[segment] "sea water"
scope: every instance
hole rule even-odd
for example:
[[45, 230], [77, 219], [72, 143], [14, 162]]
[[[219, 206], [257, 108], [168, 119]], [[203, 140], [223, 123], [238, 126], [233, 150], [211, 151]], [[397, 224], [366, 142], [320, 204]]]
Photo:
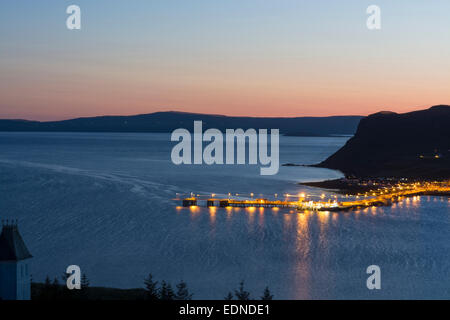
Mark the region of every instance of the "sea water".
[[[176, 198], [189, 193], [224, 196], [228, 193], [246, 195], [253, 193], [255, 197], [271, 197], [304, 192], [313, 196], [323, 194], [323, 190], [300, 186], [298, 182], [340, 178], [342, 174], [332, 170], [304, 167], [282, 167], [276, 176], [259, 176], [259, 166], [208, 166], [204, 165], [176, 166], [170, 160], [172, 143], [168, 134], [97, 133], [0, 133], [0, 219], [18, 219], [21, 233], [33, 256], [32, 271], [34, 281], [43, 281], [46, 276], [61, 277], [68, 265], [78, 264], [91, 281], [91, 285], [126, 288], [142, 287], [144, 278], [150, 273], [158, 280], [165, 280], [175, 284], [181, 280], [186, 281], [195, 298], [222, 299], [243, 280], [254, 298], [259, 297], [267, 285], [277, 299], [293, 299], [450, 298], [450, 203], [448, 198], [430, 197], [406, 200], [391, 207], [367, 209], [363, 211], [334, 213], [298, 213], [294, 210], [260, 209], [182, 208]], [[348, 137], [280, 137], [280, 163], [314, 164], [323, 160], [344, 145]], [[368, 290], [366, 286], [366, 268], [374, 264], [381, 267], [381, 290]]]

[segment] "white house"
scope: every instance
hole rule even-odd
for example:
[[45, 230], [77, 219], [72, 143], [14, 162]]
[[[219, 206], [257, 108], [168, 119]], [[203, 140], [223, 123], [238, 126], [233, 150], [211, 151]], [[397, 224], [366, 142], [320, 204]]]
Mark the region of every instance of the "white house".
[[31, 290], [30, 259], [32, 256], [28, 250], [18, 230], [17, 222], [9, 222], [7, 221], [3, 223], [2, 231], [0, 235], [0, 300], [30, 300]]

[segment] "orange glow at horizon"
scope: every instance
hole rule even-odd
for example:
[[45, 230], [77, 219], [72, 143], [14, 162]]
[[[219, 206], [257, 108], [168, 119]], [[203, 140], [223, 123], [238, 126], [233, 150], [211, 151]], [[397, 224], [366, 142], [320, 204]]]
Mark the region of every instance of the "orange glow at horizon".
[[[389, 17], [395, 17], [378, 32], [367, 31], [365, 8], [351, 3], [330, 2], [325, 5], [309, 1], [267, 2], [244, 6], [241, 1], [207, 2], [195, 5], [181, 4], [175, 7], [170, 2], [144, 1], [131, 6], [126, 3], [99, 1], [85, 1], [82, 8], [93, 15], [86, 28], [77, 33], [56, 27], [55, 16], [59, 9], [50, 2], [29, 10], [27, 3], [15, 2], [2, 7], [3, 38], [0, 60], [0, 118], [18, 118], [30, 120], [55, 120], [106, 115], [131, 115], [167, 111], [177, 111], [235, 116], [283, 117], [350, 115], [366, 115], [381, 111], [405, 112], [427, 108], [439, 104], [450, 104], [450, 61], [449, 28], [442, 23], [448, 23], [449, 2], [444, 2], [431, 6], [419, 1], [411, 2], [405, 15], [405, 4], [389, 2]], [[105, 6], [109, 7], [108, 14], [101, 14]]]
[[[353, 69], [344, 70], [342, 66], [315, 61], [316, 66], [305, 66], [300, 63], [294, 63], [289, 70], [286, 66], [280, 70], [277, 65], [265, 65], [262, 69], [258, 64], [245, 68], [241, 65], [216, 66], [218, 74], [212, 73], [209, 66], [198, 69], [192, 79], [168, 74], [161, 70], [150, 75], [144, 71], [153, 67], [150, 63], [145, 68], [137, 62], [130, 61], [126, 68], [112, 67], [113, 61], [88, 68], [76, 63], [69, 71], [54, 65], [47, 69], [32, 63], [26, 71], [16, 65], [5, 66], [5, 72], [14, 75], [5, 86], [0, 83], [0, 118], [18, 118], [32, 120], [62, 120], [71, 118], [106, 115], [130, 115], [166, 111], [177, 111], [235, 116], [281, 117], [349, 115], [366, 115], [384, 110], [402, 113], [427, 108], [434, 105], [450, 103], [450, 92], [446, 84], [450, 83], [450, 76], [440, 65], [439, 70], [427, 70], [423, 67], [409, 72], [405, 66], [386, 65], [381, 69], [373, 66], [369, 77], [361, 65], [351, 63], [346, 56], [344, 65], [351, 65]], [[178, 67], [192, 73], [192, 65]], [[433, 74], [432, 79], [425, 76]]]

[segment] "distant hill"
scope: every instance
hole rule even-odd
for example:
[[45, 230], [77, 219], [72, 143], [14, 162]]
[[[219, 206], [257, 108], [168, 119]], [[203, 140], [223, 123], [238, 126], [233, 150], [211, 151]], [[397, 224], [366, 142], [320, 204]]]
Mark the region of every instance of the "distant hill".
[[358, 177], [387, 177], [424, 178], [435, 179], [450, 178], [450, 106], [441, 105], [425, 110], [401, 114], [390, 112], [382, 112], [371, 115], [361, 120], [356, 133], [341, 149], [317, 166], [339, 170], [348, 175], [354, 175]]
[[216, 128], [222, 130], [240, 128], [244, 129], [253, 128], [280, 129], [281, 134], [314, 136], [341, 135], [353, 135], [362, 116], [311, 117], [281, 118], [234, 117], [215, 115], [175, 112], [159, 112], [155, 113], [129, 116], [106, 116], [82, 118], [60, 121], [50, 121], [46, 122], [19, 120], [0, 120], [0, 131], [42, 131], [65, 132], [171, 132], [178, 128], [185, 128], [192, 131], [194, 119], [203, 121], [203, 129]]

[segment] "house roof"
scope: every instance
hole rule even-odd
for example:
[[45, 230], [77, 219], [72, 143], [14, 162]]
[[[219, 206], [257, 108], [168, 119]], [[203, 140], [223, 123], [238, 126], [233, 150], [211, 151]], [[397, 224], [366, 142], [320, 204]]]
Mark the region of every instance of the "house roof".
[[9, 224], [7, 223], [3, 225], [2, 231], [0, 235], [0, 261], [18, 261], [27, 259], [32, 257], [25, 244], [18, 230], [17, 224]]

